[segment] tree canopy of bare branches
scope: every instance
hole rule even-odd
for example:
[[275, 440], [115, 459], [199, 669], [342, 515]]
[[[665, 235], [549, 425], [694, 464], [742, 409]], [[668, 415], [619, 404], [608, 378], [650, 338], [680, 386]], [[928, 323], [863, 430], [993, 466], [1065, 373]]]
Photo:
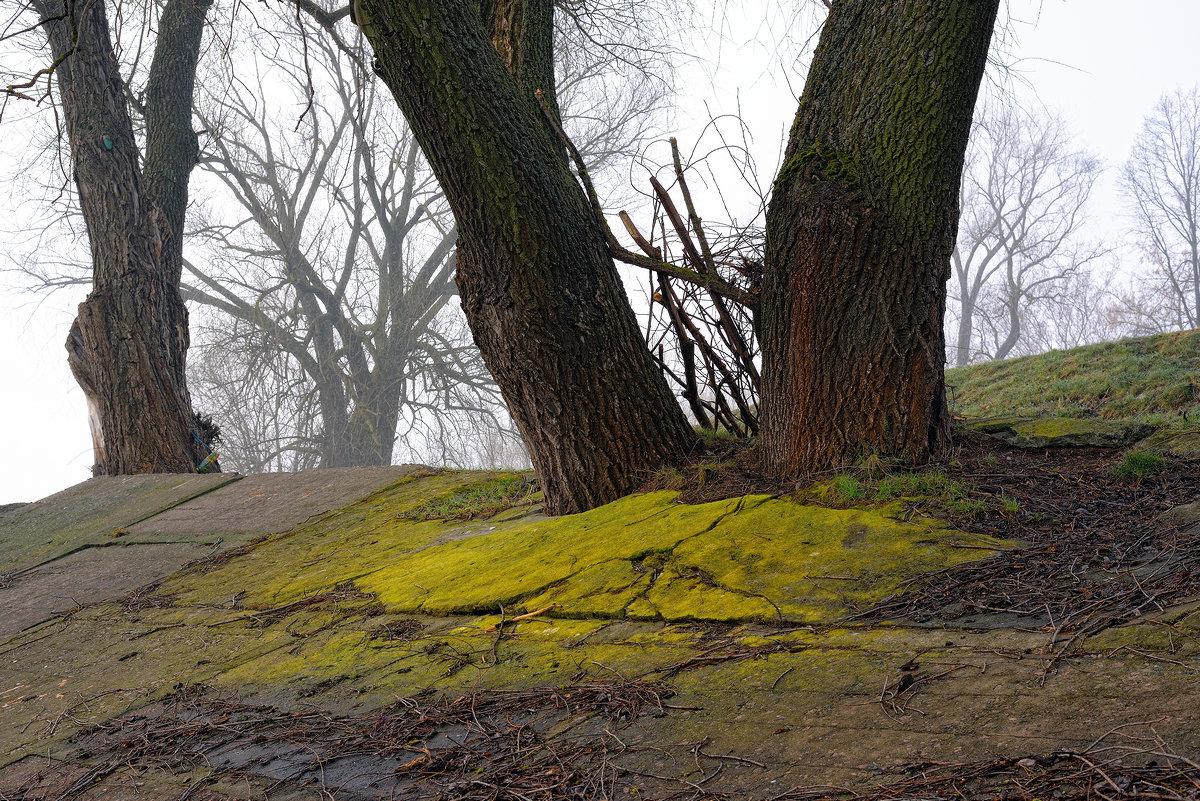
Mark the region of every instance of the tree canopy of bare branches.
[[1161, 301], [1152, 316], [1162, 325], [1177, 329], [1200, 327], [1200, 87], [1163, 96], [1146, 120], [1121, 173], [1121, 185], [1133, 223], [1133, 233], [1150, 266], [1151, 280]]
[[1088, 202], [1102, 166], [1097, 158], [1074, 145], [1062, 120], [1055, 117], [994, 103], [981, 107], [974, 128], [962, 179], [960, 228], [952, 258], [951, 298], [956, 302], [957, 326], [951, 360], [959, 367], [974, 359], [1002, 359], [1015, 352], [1027, 330], [1024, 324], [1032, 307], [1053, 300], [1065, 291], [1065, 284], [1103, 253], [1103, 248], [1079, 240]]
[[[305, 36], [286, 13], [275, 13], [279, 34], [268, 59], [249, 48], [223, 80], [217, 79], [199, 105], [198, 116], [206, 133], [200, 167], [214, 185], [193, 233], [207, 244], [186, 265], [185, 297], [208, 308], [200, 336], [205, 354], [197, 389], [222, 421], [227, 454], [239, 468], [389, 465], [399, 436], [444, 445], [469, 417], [497, 428], [503, 413], [497, 391], [457, 317], [454, 277], [456, 231], [440, 191], [406, 126], [388, 102], [381, 103], [373, 77], [326, 36]], [[432, 457], [459, 462], [443, 448]]]

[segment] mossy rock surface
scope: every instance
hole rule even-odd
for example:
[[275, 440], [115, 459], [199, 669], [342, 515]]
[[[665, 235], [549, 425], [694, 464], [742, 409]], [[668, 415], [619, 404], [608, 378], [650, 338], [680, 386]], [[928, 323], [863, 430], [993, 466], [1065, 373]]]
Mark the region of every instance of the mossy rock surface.
[[1194, 526], [1200, 526], [1200, 501], [1177, 506], [1161, 514], [1158, 519], [1166, 525], [1179, 528], [1186, 528]]
[[[947, 622], [914, 627], [856, 615], [928, 573], [991, 558], [1014, 543], [965, 533], [917, 514], [902, 502], [839, 510], [762, 494], [687, 506], [672, 491], [636, 495], [584, 514], [548, 519], [526, 505], [466, 522], [414, 519], [413, 511], [504, 478], [498, 473], [415, 473], [292, 529], [186, 567], [164, 581], [0, 639], [0, 794], [21, 797], [33, 772], [72, 778], [42, 795], [56, 798], [81, 776], [90, 776], [89, 797], [124, 797], [120, 780], [156, 797], [174, 797], [197, 786], [214, 797], [308, 797], [319, 789], [348, 793], [347, 747], [373, 765], [400, 754], [381, 781], [432, 761], [430, 789], [455, 753], [488, 778], [501, 741], [479, 740], [479, 753], [456, 753], [454, 743], [478, 729], [474, 720], [450, 729], [430, 717], [416, 736], [380, 745], [375, 738], [412, 710], [456, 698], [511, 706], [511, 724], [565, 752], [603, 755], [610, 797], [675, 798], [703, 779], [705, 791], [767, 799], [800, 785], [868, 787], [886, 770], [922, 761], [958, 762], [1082, 748], [1114, 727], [1154, 719], [1156, 735], [1200, 753], [1195, 682], [1200, 652], [1193, 609], [1164, 620], [1180, 633], [1149, 623], [1085, 641], [1052, 663], [1051, 632], [1021, 629], [966, 630]], [[176, 760], [195, 730], [209, 725], [222, 744], [216, 759]], [[333, 735], [302, 744], [253, 725], [272, 716]], [[173, 732], [159, 759], [131, 758], [146, 731]], [[630, 689], [662, 694], [639, 711], [608, 713]], [[314, 762], [298, 785], [278, 773], [281, 761], [310, 759]], [[548, 753], [540, 750], [512, 765], [518, 778]], [[362, 798], [387, 797], [387, 784], [362, 788]], [[159, 718], [172, 706], [184, 716], [168, 725]], [[220, 754], [250, 754], [254, 759], [222, 763]], [[561, 771], [578, 767], [564, 756]]]
[[1143, 440], [1155, 431], [1154, 426], [1135, 420], [1106, 420], [1100, 419], [1056, 417], [1030, 419], [1012, 416], [1003, 416], [967, 422], [970, 429], [996, 437], [1016, 447], [1029, 448], [1065, 447], [1080, 446], [1110, 448], [1123, 448]]
[[[307, 529], [265, 543], [248, 555], [201, 576], [164, 586], [189, 603], [210, 603], [228, 596], [228, 586], [243, 587], [242, 603], [248, 608], [270, 608], [346, 583], [373, 594], [389, 613], [436, 615], [518, 614], [549, 607], [549, 616], [582, 619], [636, 618], [650, 620], [831, 622], [883, 599], [920, 574], [991, 555], [1013, 543], [963, 533], [929, 518], [900, 519], [906, 510], [901, 503], [841, 511], [762, 495], [694, 505], [679, 504], [673, 491], [634, 495], [586, 513], [557, 518], [475, 521], [468, 524], [408, 520], [395, 512], [411, 508], [414, 491], [402, 485]], [[450, 476], [422, 480], [425, 491], [465, 485], [468, 478]]]

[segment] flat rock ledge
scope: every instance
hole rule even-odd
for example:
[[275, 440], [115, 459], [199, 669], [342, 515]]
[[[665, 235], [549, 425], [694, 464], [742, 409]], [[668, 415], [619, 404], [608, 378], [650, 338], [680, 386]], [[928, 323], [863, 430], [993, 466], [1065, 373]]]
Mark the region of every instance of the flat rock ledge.
[[1015, 447], [1032, 449], [1076, 446], [1111, 448], [1124, 448], [1143, 440], [1155, 432], [1155, 427], [1138, 421], [1064, 418], [1034, 418], [999, 417], [968, 422], [969, 429], [998, 438]]

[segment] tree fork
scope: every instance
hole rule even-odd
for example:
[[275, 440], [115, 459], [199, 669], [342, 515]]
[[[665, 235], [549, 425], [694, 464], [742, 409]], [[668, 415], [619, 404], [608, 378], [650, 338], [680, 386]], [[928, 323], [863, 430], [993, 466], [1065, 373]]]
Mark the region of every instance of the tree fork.
[[67, 343], [69, 365], [87, 396], [96, 454], [94, 473], [195, 472], [210, 450], [196, 437], [184, 370], [188, 338], [187, 311], [180, 296], [181, 242], [188, 178], [195, 161], [195, 139], [190, 126], [192, 89], [208, 0], [169, 0], [164, 10], [148, 83], [145, 113], [149, 155], [143, 172], [103, 3], [65, 3], [61, 0], [35, 0], [56, 63], [55, 70], [81, 210], [87, 227], [93, 267], [93, 290], [81, 306]]

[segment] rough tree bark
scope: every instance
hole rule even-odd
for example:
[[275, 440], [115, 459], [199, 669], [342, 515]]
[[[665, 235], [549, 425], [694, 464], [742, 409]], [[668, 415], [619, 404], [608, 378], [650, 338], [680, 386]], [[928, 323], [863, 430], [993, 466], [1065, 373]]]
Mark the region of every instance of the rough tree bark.
[[193, 416], [184, 371], [188, 340], [187, 313], [179, 293], [183, 225], [189, 175], [197, 156], [196, 138], [190, 124], [193, 90], [203, 24], [211, 0], [169, 0], [162, 14], [144, 101], [147, 149], [143, 170], [128, 107], [127, 93], [112, 46], [104, 2], [35, 1], [57, 65], [55, 71], [82, 215], [87, 227], [93, 266], [93, 290], [81, 305], [67, 342], [70, 366], [87, 397], [96, 451], [94, 473], [193, 472], [210, 451], [193, 437]]
[[959, 183], [973, 111], [1000, 0], [835, 0], [817, 47], [768, 211], [766, 260], [762, 300], [762, 445], [765, 468], [784, 476], [847, 464], [871, 453], [918, 462], [950, 443], [943, 374], [946, 284], [956, 229]]
[[634, 488], [637, 474], [680, 456], [695, 438], [645, 346], [607, 247], [602, 227], [572, 176], [563, 149], [544, 119], [536, 93], [552, 108], [552, 3], [548, 0], [496, 0], [480, 4], [471, 0], [359, 0], [357, 17], [376, 54], [376, 69], [392, 91], [442, 185], [455, 214], [459, 229], [457, 282], [468, 323], [532, 456], [551, 515], [580, 511], [614, 500]]

